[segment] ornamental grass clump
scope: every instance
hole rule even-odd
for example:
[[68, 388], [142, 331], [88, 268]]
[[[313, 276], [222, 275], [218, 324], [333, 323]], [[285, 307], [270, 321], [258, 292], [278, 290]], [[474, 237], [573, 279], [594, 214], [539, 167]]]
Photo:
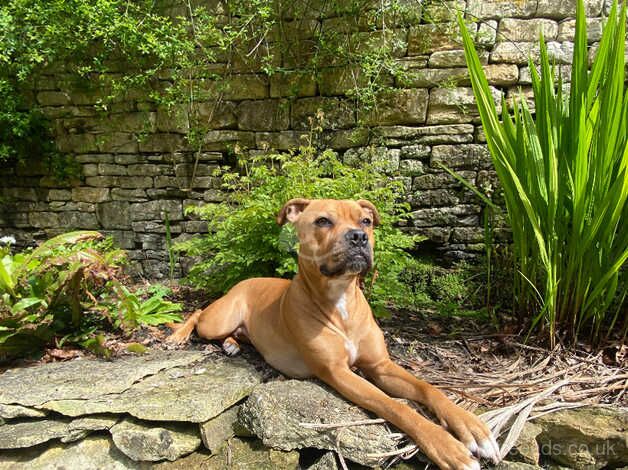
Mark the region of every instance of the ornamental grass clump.
[[512, 232], [514, 261], [518, 272], [515, 278], [515, 305], [519, 313], [530, 317], [531, 325], [547, 333], [552, 345], [560, 335], [597, 342], [612, 333], [626, 336], [625, 287], [621, 289], [622, 269], [628, 257], [628, 139], [628, 96], [626, 92], [624, 63], [626, 3], [618, 13], [617, 1], [613, 4], [592, 64], [589, 68], [584, 6], [581, 0], [578, 4], [570, 88], [555, 77], [544, 40], [540, 37], [540, 70], [530, 61], [535, 108], [531, 110], [523, 97], [515, 98], [509, 107], [504, 99], [500, 117], [497, 110], [471, 37], [459, 15], [458, 20], [462, 32], [465, 54], [473, 88], [491, 156], [505, 196], [505, 203]]

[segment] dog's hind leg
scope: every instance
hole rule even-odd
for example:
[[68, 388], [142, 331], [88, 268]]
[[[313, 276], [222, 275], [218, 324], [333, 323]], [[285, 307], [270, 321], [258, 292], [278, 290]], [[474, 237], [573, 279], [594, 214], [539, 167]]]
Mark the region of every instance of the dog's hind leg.
[[240, 325], [242, 321], [242, 311], [237, 300], [228, 294], [210, 305], [203, 310], [197, 310], [172, 334], [166, 340], [175, 343], [185, 343], [195, 328], [200, 337], [210, 340], [225, 338], [233, 333]]

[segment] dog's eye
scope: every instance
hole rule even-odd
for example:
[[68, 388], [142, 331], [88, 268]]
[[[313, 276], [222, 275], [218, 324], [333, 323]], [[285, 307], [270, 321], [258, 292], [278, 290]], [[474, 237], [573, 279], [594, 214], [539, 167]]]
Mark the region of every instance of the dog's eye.
[[361, 224], [364, 226], [369, 226], [373, 223], [372, 222], [369, 218], [365, 218], [361, 220]]
[[315, 220], [315, 224], [320, 227], [328, 227], [333, 225], [332, 221], [329, 219], [325, 217], [320, 217]]

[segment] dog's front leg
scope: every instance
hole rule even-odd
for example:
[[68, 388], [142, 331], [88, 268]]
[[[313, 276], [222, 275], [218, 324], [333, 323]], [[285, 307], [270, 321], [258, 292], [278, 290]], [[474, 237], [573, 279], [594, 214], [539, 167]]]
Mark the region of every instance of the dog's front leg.
[[449, 430], [460, 439], [471, 452], [478, 456], [491, 459], [496, 464], [500, 459], [499, 447], [488, 428], [478, 417], [454, 404], [438, 389], [426, 382], [418, 379], [403, 368], [386, 357], [373, 364], [361, 364], [360, 368], [366, 376], [370, 378], [380, 388], [393, 396], [412, 400], [425, 405], [437, 416], [443, 426]]
[[336, 390], [346, 398], [358, 405], [373, 412], [380, 417], [385, 419], [410, 436], [425, 454], [442, 469], [461, 470], [479, 470], [479, 464], [464, 445], [441, 427], [431, 422], [420, 415], [410, 407], [394, 400], [371, 383], [352, 372], [347, 365], [339, 363], [332, 365], [312, 367], [318, 377]]

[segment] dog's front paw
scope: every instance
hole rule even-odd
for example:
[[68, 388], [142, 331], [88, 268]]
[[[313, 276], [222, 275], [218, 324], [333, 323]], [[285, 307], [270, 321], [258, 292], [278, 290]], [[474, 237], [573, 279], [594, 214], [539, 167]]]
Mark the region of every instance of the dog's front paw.
[[480, 464], [473, 456], [469, 449], [440, 426], [435, 425], [427, 434], [428, 438], [419, 439], [417, 443], [422, 451], [441, 469], [446, 470], [480, 470]]
[[475, 415], [453, 404], [449, 404], [445, 411], [439, 414], [441, 424], [459, 439], [474, 456], [491, 460], [496, 465], [501, 459], [500, 450], [495, 438], [484, 422], [483, 422]]

